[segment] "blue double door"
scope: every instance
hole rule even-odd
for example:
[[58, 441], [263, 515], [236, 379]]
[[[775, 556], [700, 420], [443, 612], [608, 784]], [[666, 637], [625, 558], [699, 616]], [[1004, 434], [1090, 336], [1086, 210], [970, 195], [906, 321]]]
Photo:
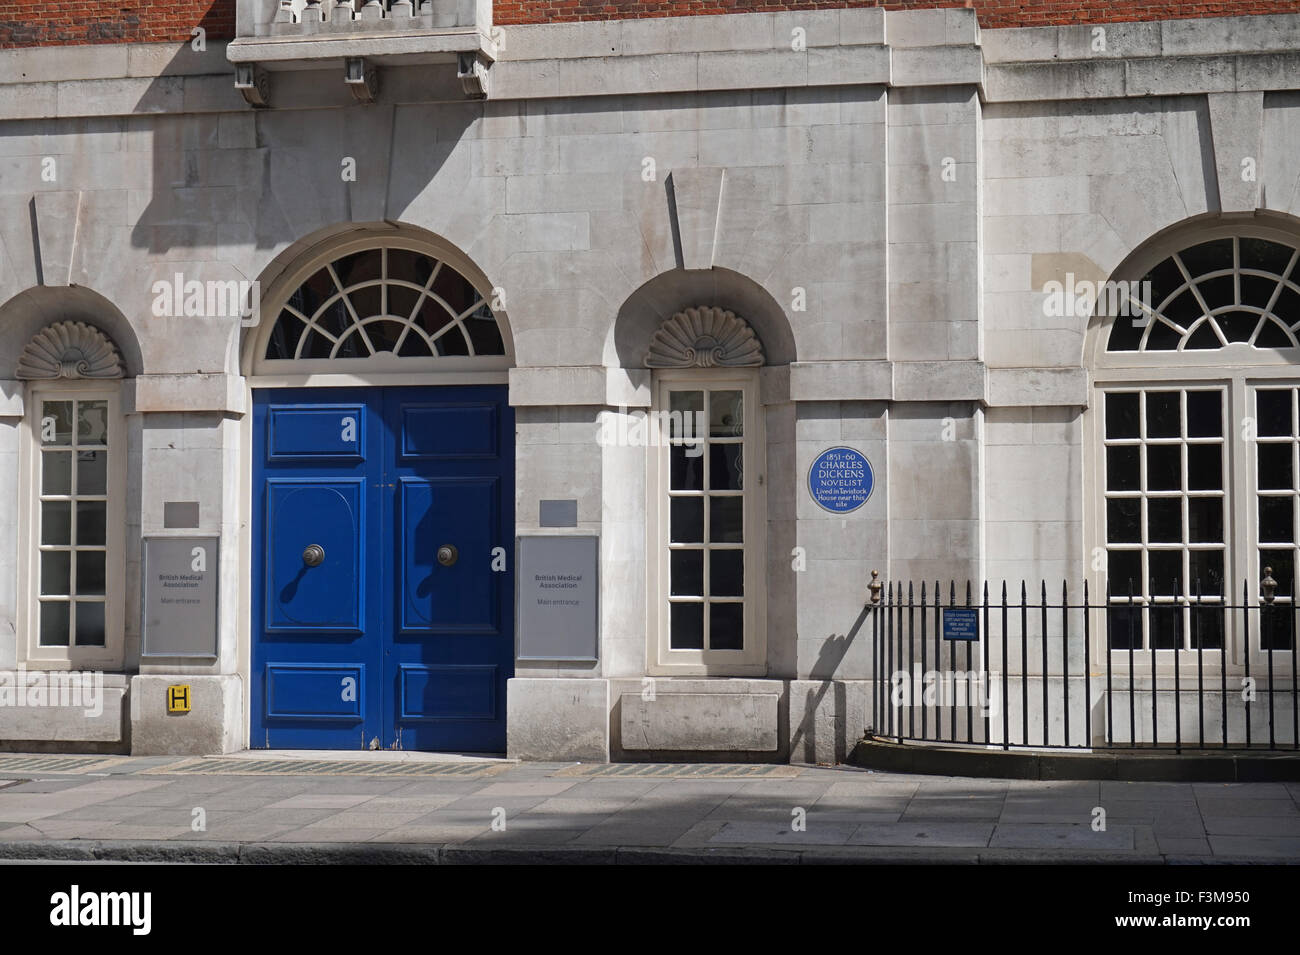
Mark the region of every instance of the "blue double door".
[[267, 389], [254, 392], [253, 642], [251, 744], [254, 748], [375, 749], [494, 752], [505, 751], [505, 689], [513, 667], [513, 417], [503, 385], [430, 388]]

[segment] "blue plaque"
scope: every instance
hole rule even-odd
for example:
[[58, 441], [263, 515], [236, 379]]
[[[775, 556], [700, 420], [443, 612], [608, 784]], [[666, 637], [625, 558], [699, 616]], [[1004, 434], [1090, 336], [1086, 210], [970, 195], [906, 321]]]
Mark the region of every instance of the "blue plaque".
[[857, 450], [846, 447], [836, 447], [824, 451], [813, 463], [809, 471], [808, 480], [810, 493], [814, 501], [822, 508], [836, 513], [847, 513], [855, 510], [865, 503], [871, 495], [874, 484], [873, 471], [865, 456]]
[[944, 640], [958, 640], [975, 641], [979, 639], [978, 608], [942, 608], [942, 634]]

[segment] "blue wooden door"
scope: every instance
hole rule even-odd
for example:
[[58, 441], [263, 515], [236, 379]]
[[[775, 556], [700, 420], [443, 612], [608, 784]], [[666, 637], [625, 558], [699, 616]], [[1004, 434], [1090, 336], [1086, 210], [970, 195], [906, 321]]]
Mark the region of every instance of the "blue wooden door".
[[467, 386], [446, 388], [274, 389], [255, 393], [254, 624], [252, 746], [278, 748], [374, 748], [499, 752], [505, 749], [505, 686], [513, 663], [513, 416], [503, 386]]

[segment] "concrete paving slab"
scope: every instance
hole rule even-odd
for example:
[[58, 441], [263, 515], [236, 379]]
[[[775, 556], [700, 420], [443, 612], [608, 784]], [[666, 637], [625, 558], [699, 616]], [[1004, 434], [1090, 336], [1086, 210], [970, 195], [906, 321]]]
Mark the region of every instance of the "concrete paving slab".
[[1169, 836], [1157, 836], [1156, 839], [1159, 851], [1164, 854], [1181, 856], [1190, 855], [1211, 855], [1212, 851], [1208, 840], [1204, 838]]
[[814, 823], [810, 820], [803, 831], [792, 830], [790, 821], [783, 822], [743, 821], [729, 822], [710, 839], [710, 843], [738, 845], [776, 845], [789, 846], [812, 845], [845, 845], [858, 828], [857, 824], [849, 822]]
[[943, 822], [933, 821], [911, 824], [906, 820], [898, 824], [869, 823], [858, 826], [847, 842], [852, 845], [897, 847], [901, 846], [966, 848], [987, 846], [994, 829], [993, 824], [966, 822]]
[[1210, 835], [1248, 835], [1290, 837], [1300, 837], [1300, 815], [1280, 818], [1259, 815], [1255, 816], [1204, 816], [1204, 829]]
[[1133, 829], [1127, 826], [1108, 826], [1105, 831], [1094, 831], [1089, 824], [1071, 825], [1024, 825], [1000, 823], [996, 828], [989, 843], [992, 848], [1008, 848], [1059, 849], [1093, 851], [1132, 851], [1135, 847]]
[[1266, 860], [1287, 860], [1293, 862], [1300, 860], [1300, 838], [1279, 838], [1260, 836], [1212, 835], [1207, 837], [1215, 856], [1239, 857]]
[[276, 801], [269, 804], [268, 808], [281, 809], [313, 808], [328, 809], [346, 809], [367, 801], [372, 796], [361, 794], [339, 794], [305, 793]]

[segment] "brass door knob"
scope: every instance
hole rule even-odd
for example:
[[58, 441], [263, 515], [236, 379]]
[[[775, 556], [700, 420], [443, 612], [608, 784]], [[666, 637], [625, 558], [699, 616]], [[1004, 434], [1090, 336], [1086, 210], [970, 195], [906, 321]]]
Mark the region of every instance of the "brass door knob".
[[455, 564], [458, 559], [458, 549], [453, 545], [447, 544], [439, 547], [437, 551], [436, 558], [439, 564], [443, 566], [449, 567]]
[[325, 551], [319, 544], [312, 544], [304, 549], [302, 556], [304, 564], [310, 567], [315, 567], [320, 565], [325, 560]]

